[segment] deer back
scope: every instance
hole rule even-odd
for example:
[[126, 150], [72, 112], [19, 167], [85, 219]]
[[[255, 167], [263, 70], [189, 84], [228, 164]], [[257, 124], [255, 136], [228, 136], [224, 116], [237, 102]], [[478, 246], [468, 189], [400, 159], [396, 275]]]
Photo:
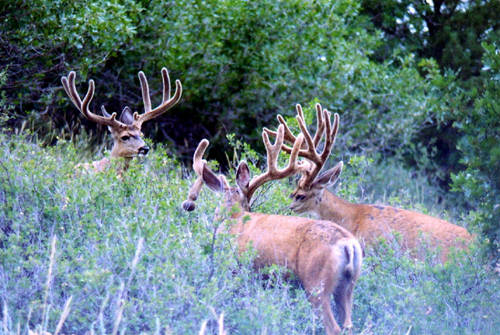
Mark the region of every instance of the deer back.
[[[319, 221], [305, 218], [297, 217], [245, 212], [229, 229], [229, 233], [236, 235], [240, 253], [251, 246], [258, 251], [257, 263], [262, 266], [273, 264], [289, 267], [293, 272], [303, 272], [296, 266], [300, 264], [298, 257], [302, 257], [301, 262], [308, 258], [307, 253], [317, 248], [326, 249], [333, 249], [339, 241], [343, 240], [353, 244], [357, 243], [353, 235], [343, 228], [328, 221]], [[343, 255], [339, 254], [338, 262], [342, 262]]]
[[358, 204], [350, 203], [336, 196], [329, 191], [325, 189], [320, 204], [316, 207], [315, 214], [323, 220], [333, 220], [351, 232], [366, 245], [375, 245], [381, 238], [392, 240], [395, 236], [399, 236], [399, 242], [403, 250], [408, 250], [418, 257], [416, 249], [426, 243], [431, 247], [439, 249], [440, 260], [444, 262], [452, 248], [464, 248], [472, 242], [473, 236], [464, 228], [441, 219], [413, 211], [397, 208], [390, 206]]

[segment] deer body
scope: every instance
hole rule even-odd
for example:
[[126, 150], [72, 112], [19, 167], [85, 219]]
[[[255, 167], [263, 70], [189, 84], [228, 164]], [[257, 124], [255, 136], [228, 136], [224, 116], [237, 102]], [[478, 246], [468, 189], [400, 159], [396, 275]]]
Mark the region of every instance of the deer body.
[[[257, 254], [254, 265], [257, 269], [274, 264], [285, 267], [294, 273], [302, 284], [312, 305], [317, 309], [321, 310], [327, 334], [339, 334], [341, 330], [334, 318], [331, 306], [331, 298], [333, 294], [345, 329], [352, 327], [351, 313], [352, 309], [352, 295], [355, 283], [361, 272], [362, 253], [361, 246], [351, 233], [329, 221], [321, 221], [305, 218], [244, 212], [236, 223], [229, 228], [229, 233], [236, 236], [239, 250], [243, 253], [250, 245], [256, 250]], [[245, 220], [246, 215], [250, 220]]]
[[[253, 264], [258, 268], [274, 264], [286, 267], [294, 273], [301, 282], [310, 301], [317, 311], [321, 311], [327, 335], [337, 335], [342, 332], [334, 317], [331, 307], [331, 297], [334, 296], [338, 311], [344, 328], [350, 329], [352, 325], [351, 316], [354, 285], [361, 272], [362, 250], [358, 242], [349, 231], [331, 222], [299, 217], [275, 215], [249, 212], [251, 196], [257, 187], [286, 171], [296, 169], [293, 157], [297, 158], [296, 154], [303, 138], [298, 140], [288, 166], [280, 171], [276, 165], [281, 144], [279, 138], [276, 145], [271, 145], [264, 135], [264, 141], [268, 155], [268, 171], [250, 180], [249, 168], [244, 161], [239, 164], [236, 175], [237, 187], [231, 187], [223, 176], [216, 176], [201, 158], [209, 142], [203, 139], [194, 154], [193, 167], [198, 176], [197, 180], [190, 189], [188, 199], [183, 204], [184, 209], [190, 211], [195, 209], [194, 203], [204, 183], [213, 191], [223, 193], [224, 199], [222, 207], [230, 209], [236, 222], [223, 229], [236, 237], [239, 251], [242, 252], [251, 246], [258, 252]], [[281, 127], [280, 136], [283, 141], [283, 131]]]
[[[355, 204], [350, 203], [338, 197], [326, 190], [327, 186], [334, 184], [342, 171], [343, 163], [339, 162], [336, 166], [320, 174], [322, 168], [331, 152], [337, 134], [339, 123], [339, 116], [335, 114], [333, 125], [330, 124], [330, 113], [317, 104], [317, 129], [313, 138], [307, 129], [301, 106], [297, 105], [297, 120], [306, 144], [298, 153], [299, 157], [304, 157], [309, 166], [299, 171], [302, 175], [295, 190], [291, 195], [293, 200], [290, 208], [297, 213], [312, 213], [324, 220], [330, 220], [344, 227], [365, 243], [372, 245], [380, 238], [391, 239], [396, 232], [402, 237], [401, 245], [403, 249], [413, 251], [420, 243], [428, 241], [432, 247], [440, 248], [440, 258], [444, 263], [452, 247], [463, 248], [472, 241], [472, 235], [468, 233], [466, 229], [443, 220], [412, 211], [386, 206]], [[285, 129], [286, 142], [295, 143], [296, 139], [288, 127], [283, 117], [278, 116], [278, 120]], [[324, 133], [325, 137], [322, 154], [317, 153], [318, 145], [322, 139]], [[292, 154], [292, 148], [282, 143], [282, 150]], [[263, 129], [267, 134], [278, 136], [277, 132], [267, 129]]]
[[109, 166], [111, 164], [111, 160], [108, 158], [104, 157], [104, 158], [98, 161], [94, 161], [90, 163], [80, 163], [75, 166], [75, 169], [80, 170], [78, 169], [82, 168], [86, 171], [101, 172], [105, 171]]
[[314, 206], [307, 210], [322, 219], [334, 221], [352, 233], [361, 241], [369, 245], [373, 245], [381, 238], [388, 240], [392, 239], [395, 233], [399, 234], [401, 238], [400, 243], [403, 250], [415, 250], [423, 242], [428, 242], [432, 247], [440, 249], [440, 258], [444, 263], [452, 248], [463, 248], [472, 241], [472, 235], [464, 228], [434, 217], [413, 211], [387, 206], [349, 203], [325, 189], [322, 195]]
[[[335, 247], [335, 242], [344, 239], [348, 240], [353, 238], [353, 235], [343, 228], [337, 225], [332, 226], [331, 221], [322, 221], [299, 217], [243, 212], [237, 222], [230, 227], [229, 233], [237, 236], [240, 251], [245, 251], [247, 246], [250, 244], [259, 251], [259, 255], [257, 259], [258, 265], [263, 266], [273, 264], [285, 266], [296, 273], [301, 273], [299, 265], [304, 265], [306, 257], [301, 254], [317, 246], [319, 246], [325, 243], [326, 249], [330, 249], [330, 242]], [[244, 220], [245, 215], [251, 220]]]

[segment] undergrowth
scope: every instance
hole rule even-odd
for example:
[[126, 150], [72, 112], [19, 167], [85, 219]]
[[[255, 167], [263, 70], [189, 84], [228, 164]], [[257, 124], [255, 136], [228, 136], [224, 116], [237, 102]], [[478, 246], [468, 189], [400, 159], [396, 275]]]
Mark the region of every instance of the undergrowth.
[[[314, 334], [323, 332], [321, 320], [315, 316], [302, 289], [276, 276], [266, 281], [252, 269], [252, 252], [238, 257], [231, 236], [212, 236], [216, 225], [212, 215], [219, 199], [205, 189], [197, 202], [197, 209], [191, 213], [183, 212], [180, 206], [193, 179], [190, 170], [183, 167], [169, 154], [169, 149], [158, 145], [145, 160], [135, 160], [120, 180], [112, 169], [100, 174], [84, 174], [73, 169], [82, 157], [80, 147], [61, 141], [54, 146], [44, 147], [19, 135], [0, 134], [0, 334], [27, 334], [29, 329], [54, 333], [75, 334], [141, 333], [154, 334], [219, 334], [221, 329], [230, 334]], [[437, 264], [431, 253], [427, 263], [415, 263], [395, 246], [382, 243], [365, 258], [362, 275], [356, 287], [353, 319], [356, 334], [494, 334], [500, 327], [498, 308], [500, 304], [499, 278], [480, 256], [481, 246], [473, 246], [469, 254], [459, 255], [445, 266]], [[362, 173], [363, 164], [353, 162], [346, 165], [336, 192], [352, 200], [387, 200], [374, 194], [372, 198], [359, 194], [371, 183], [370, 174]], [[287, 213], [288, 195], [294, 183], [284, 181], [270, 184], [261, 195], [254, 210], [270, 213]], [[400, 198], [406, 208], [428, 208], [416, 202], [423, 198], [409, 198], [407, 192], [386, 186], [385, 194]], [[258, 162], [251, 154], [244, 157], [251, 162]], [[401, 180], [394, 185], [410, 185], [409, 181]], [[394, 175], [401, 178], [408, 174], [402, 172]], [[423, 184], [422, 190], [433, 188]]]

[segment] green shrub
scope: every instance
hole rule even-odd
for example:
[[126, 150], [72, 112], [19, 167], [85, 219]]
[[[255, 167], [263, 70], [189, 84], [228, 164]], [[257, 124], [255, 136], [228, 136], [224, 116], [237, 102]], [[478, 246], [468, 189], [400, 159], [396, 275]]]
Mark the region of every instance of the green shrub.
[[498, 261], [500, 254], [500, 223], [498, 219], [500, 215], [500, 153], [500, 64], [500, 56], [497, 45], [482, 44], [485, 50], [483, 61], [484, 65], [484, 86], [480, 92], [473, 91], [469, 93], [478, 95], [474, 103], [474, 108], [464, 111], [455, 125], [464, 134], [459, 143], [458, 148], [462, 153], [461, 163], [466, 166], [465, 170], [453, 176], [453, 187], [455, 191], [460, 192], [468, 202], [475, 209], [473, 224], [479, 228], [489, 244], [493, 256]]
[[[186, 213], [181, 208], [192, 178], [182, 179], [183, 168], [167, 154], [167, 149], [160, 145], [143, 161], [135, 161], [120, 180], [113, 171], [92, 175], [75, 172], [74, 165], [81, 160], [80, 148], [62, 140], [52, 147], [44, 148], [22, 136], [0, 136], [0, 285], [1, 315], [0, 328], [14, 334], [18, 328], [24, 333], [37, 327], [53, 332], [67, 302], [72, 303], [61, 333], [111, 333], [113, 329], [134, 333], [197, 333], [204, 323], [208, 333], [217, 334], [217, 319], [224, 314], [224, 327], [229, 333], [250, 334], [309, 334], [320, 331], [322, 321], [315, 316], [302, 289], [281, 279], [282, 268], [270, 267], [271, 279], [265, 280], [251, 269], [252, 252], [236, 258], [236, 246], [231, 237], [220, 235], [214, 240], [213, 233], [218, 223], [213, 220], [213, 213], [219, 199], [206, 189], [202, 191], [195, 213]], [[438, 334], [468, 333], [494, 334], [500, 323], [495, 307], [500, 303], [498, 276], [481, 260], [476, 249], [444, 266], [436, 265], [431, 254], [427, 264], [414, 263], [395, 246], [381, 246], [367, 256], [362, 275], [355, 290], [354, 323], [356, 332], [367, 334], [404, 333], [411, 327], [415, 333]], [[285, 213], [290, 183], [271, 183], [254, 210], [272, 213]], [[352, 159], [352, 173], [342, 176], [357, 188], [356, 175], [366, 167], [362, 159]], [[343, 183], [338, 191], [356, 200], [356, 193]], [[55, 249], [50, 248], [56, 235]], [[247, 160], [252, 161], [252, 153], [248, 153]]]
[[293, 116], [295, 103], [306, 104], [315, 97], [327, 108], [341, 112], [343, 131], [338, 144], [347, 149], [378, 151], [390, 154], [398, 150], [406, 150], [417, 132], [446, 107], [430, 80], [421, 76], [412, 55], [397, 53], [385, 63], [373, 62], [370, 57], [383, 39], [363, 28], [367, 23], [359, 13], [359, 3], [349, 0], [335, 1], [184, 1], [120, 1], [101, 0], [92, 2], [72, 1], [31, 2], [13, 1], [3, 5], [10, 15], [2, 24], [10, 48], [21, 52], [4, 54], [3, 62], [9, 65], [7, 98], [16, 108], [16, 114], [10, 125], [18, 126], [23, 122], [51, 143], [60, 132], [69, 137], [80, 132], [80, 123], [95, 131], [106, 131], [82, 119], [60, 87], [60, 77], [72, 69], [78, 72], [77, 87], [83, 92], [90, 77], [96, 80], [95, 106], [104, 103], [110, 112], [119, 112], [127, 104], [138, 110], [142, 109], [137, 72], [142, 69], [147, 73], [154, 93], [160, 88], [160, 68], [166, 65], [171, 71], [171, 78], [181, 78], [185, 89], [182, 102], [165, 117], [146, 126], [146, 131], [156, 140], [172, 140], [181, 144], [175, 148], [180, 156], [191, 151], [191, 146], [203, 136], [210, 137], [215, 144], [225, 146], [224, 130], [239, 134], [247, 143], [260, 145], [259, 132], [263, 125], [272, 125], [276, 112]]
[[[144, 163], [135, 162], [120, 181], [114, 171], [93, 175], [75, 173], [74, 167], [78, 160], [77, 152], [71, 143], [59, 142], [56, 146], [45, 149], [19, 138], [1, 135], [0, 209], [0, 294], [9, 324], [15, 329], [18, 322], [24, 328], [41, 325], [50, 331], [54, 329], [66, 301], [72, 296], [71, 311], [62, 329], [66, 333], [81, 333], [91, 330], [110, 333], [117, 321], [123, 299], [123, 313], [119, 328], [136, 333], [168, 329], [175, 333], [196, 333], [204, 319], [214, 320], [213, 311], [226, 314], [225, 327], [232, 332], [250, 333], [254, 331], [276, 333], [283, 331], [299, 334], [308, 333], [312, 325], [307, 322], [312, 312], [303, 292], [285, 283], [266, 288], [252, 269], [249, 257], [237, 258], [234, 244], [229, 237], [217, 237], [214, 246], [210, 244], [215, 223], [212, 219], [214, 200], [200, 202], [197, 213], [187, 214], [179, 207], [188, 188], [188, 180], [180, 179], [181, 168], [160, 145]], [[57, 236], [57, 244], [50, 285], [46, 285], [52, 236]], [[132, 261], [137, 252], [137, 263]]]

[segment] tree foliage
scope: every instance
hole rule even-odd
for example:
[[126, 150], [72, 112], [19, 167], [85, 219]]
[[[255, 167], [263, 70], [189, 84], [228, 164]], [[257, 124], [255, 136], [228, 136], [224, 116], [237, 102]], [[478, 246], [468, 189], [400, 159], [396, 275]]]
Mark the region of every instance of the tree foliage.
[[458, 72], [461, 79], [467, 79], [479, 75], [482, 66], [481, 59], [483, 53], [482, 42], [491, 42], [497, 40], [500, 36], [498, 30], [500, 26], [497, 14], [500, 10], [500, 2], [493, 0], [444, 0], [432, 1], [392, 0], [386, 1], [362, 0], [362, 13], [367, 14], [376, 27], [382, 30], [389, 41], [380, 51], [379, 57], [389, 57], [393, 50], [403, 47], [417, 53], [419, 57], [435, 59], [443, 69], [450, 68]]
[[[147, 130], [157, 140], [176, 141], [179, 154], [190, 153], [195, 142], [204, 136], [218, 141], [227, 132], [234, 132], [250, 143], [259, 142], [259, 132], [263, 125], [271, 125], [277, 112], [293, 116], [295, 103], [306, 104], [316, 98], [327, 108], [342, 113], [343, 135], [341, 141], [351, 149], [365, 149], [392, 153], [402, 146], [410, 143], [416, 131], [432, 119], [432, 115], [442, 111], [443, 105], [435, 96], [427, 79], [421, 76], [412, 57], [403, 55], [379, 64], [370, 59], [373, 51], [384, 41], [366, 31], [358, 2], [347, 0], [337, 2], [271, 1], [150, 1], [100, 1], [90, 3], [61, 1], [49, 2], [10, 2], [7, 9], [12, 14], [4, 25], [9, 32], [3, 52], [4, 62], [8, 67], [7, 94], [17, 107], [15, 122], [29, 121], [33, 128], [48, 134], [50, 129], [64, 129], [69, 133], [77, 132], [81, 119], [61, 89], [58, 79], [72, 68], [78, 72], [81, 91], [86, 89], [85, 81], [92, 77], [97, 83], [95, 105], [105, 103], [109, 111], [120, 112], [125, 103], [141, 109], [136, 71], [144, 70], [149, 76], [154, 92], [158, 91], [160, 67], [167, 66], [171, 71], [171, 77], [182, 79], [185, 89], [182, 104]], [[22, 12], [20, 22], [13, 18]]]
[[466, 199], [477, 208], [475, 223], [480, 227], [483, 233], [488, 239], [492, 249], [500, 256], [500, 224], [498, 219], [500, 215], [500, 102], [500, 51], [498, 45], [483, 44], [485, 51], [483, 62], [484, 86], [475, 99], [473, 107], [463, 114], [454, 125], [465, 134], [460, 140], [458, 148], [462, 153], [461, 163], [467, 168], [453, 177], [453, 185], [456, 190], [464, 193]]

